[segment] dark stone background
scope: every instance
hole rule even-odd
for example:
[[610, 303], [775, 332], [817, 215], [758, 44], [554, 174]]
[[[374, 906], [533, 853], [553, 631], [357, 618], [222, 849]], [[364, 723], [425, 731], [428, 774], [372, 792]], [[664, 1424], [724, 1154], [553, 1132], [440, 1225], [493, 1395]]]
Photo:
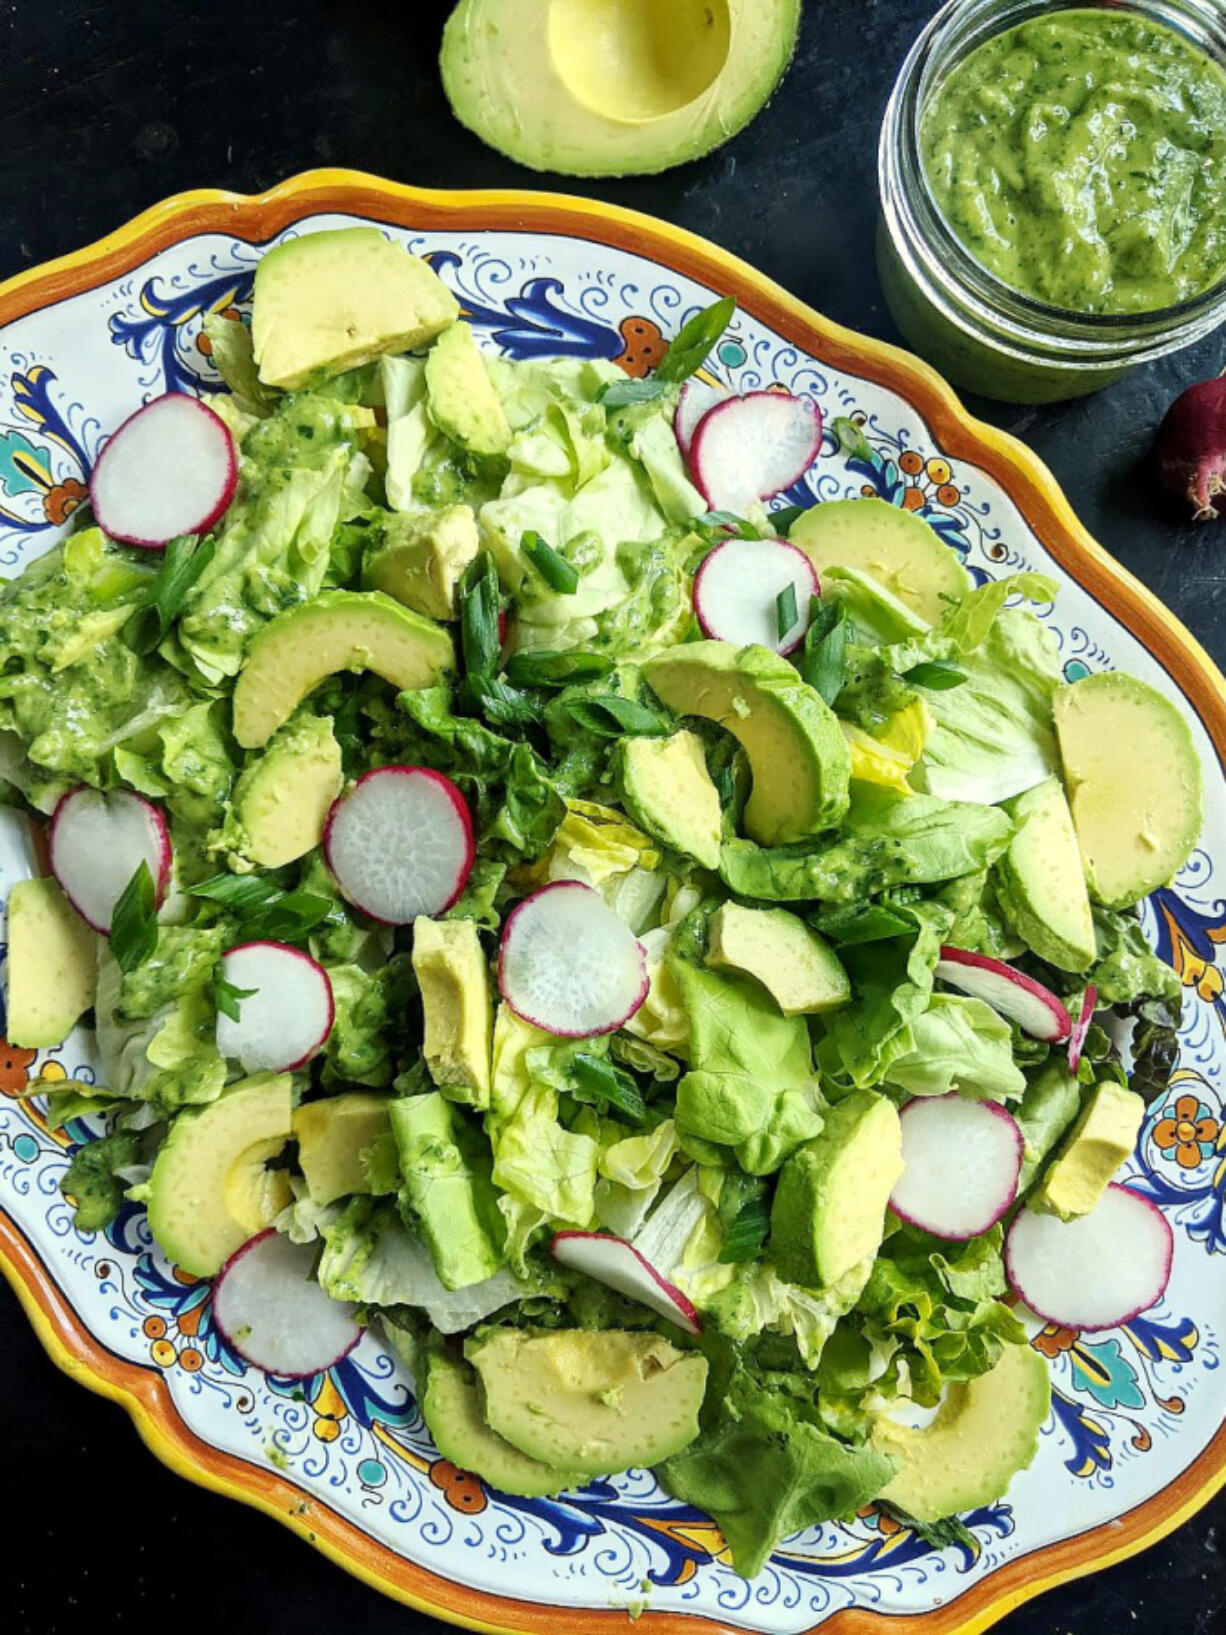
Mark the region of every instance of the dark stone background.
[[[542, 186], [597, 195], [683, 224], [736, 252], [834, 319], [875, 336], [897, 339], [872, 272], [878, 122], [895, 71], [933, 0], [807, 0], [799, 54], [777, 98], [750, 130], [714, 156], [659, 178], [589, 184], [534, 176], [486, 149], [451, 119], [436, 76], [436, 50], [447, 3], [424, 0], [22, 0], [0, 6], [0, 277], [79, 247], [163, 196], [210, 184], [252, 193], [313, 165], [345, 165], [428, 186]], [[0, 1285], [0, 1539], [0, 1627], [10, 1635], [151, 1630], [185, 1624], [247, 1635], [438, 1629], [345, 1575], [277, 1524], [172, 1477], [140, 1444], [124, 1414], [61, 1377], [45, 1357], [11, 1293]], [[1157, 496], [1145, 456], [1164, 407], [1182, 386], [1221, 369], [1226, 344], [1216, 339], [1080, 403], [1036, 410], [974, 404], [975, 411], [1026, 439], [1051, 466], [1094, 535], [1167, 602], [1220, 661], [1226, 653], [1226, 525], [1193, 528]], [[1171, 1538], [1131, 1562], [1052, 1592], [1000, 1625], [1012, 1635], [1072, 1635], [1139, 1628], [1200, 1635], [1226, 1627], [1226, 1594], [1217, 1531], [1226, 1521], [1221, 1497]]]

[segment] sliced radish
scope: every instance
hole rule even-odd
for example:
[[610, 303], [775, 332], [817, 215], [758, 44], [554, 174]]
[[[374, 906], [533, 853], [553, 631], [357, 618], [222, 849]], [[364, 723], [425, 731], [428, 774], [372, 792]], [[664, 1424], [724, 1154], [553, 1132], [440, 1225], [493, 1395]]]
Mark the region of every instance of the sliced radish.
[[1093, 1211], [1069, 1222], [1024, 1207], [1009, 1228], [1005, 1248], [1006, 1271], [1010, 1284], [1037, 1315], [1062, 1327], [1092, 1331], [1120, 1326], [1155, 1304], [1166, 1290], [1173, 1258], [1173, 1232], [1157, 1205], [1125, 1186], [1111, 1182]]
[[1079, 1015], [1069, 1037], [1068, 1056], [1070, 1071], [1075, 1074], [1078, 1070], [1087, 1036], [1097, 1004], [1097, 988], [1091, 983], [1086, 989], [1083, 997]]
[[730, 395], [727, 388], [692, 377], [682, 386], [674, 416], [673, 427], [677, 442], [683, 456], [689, 458], [694, 434], [700, 422], [711, 409]]
[[955, 1092], [936, 1097], [920, 1097], [909, 1102], [900, 1113], [904, 1170], [890, 1197], [890, 1208], [901, 1218], [938, 1237], [963, 1241], [986, 1231], [1003, 1217], [1015, 1199], [1024, 1146], [1021, 1130], [1012, 1115], [994, 1102], [970, 1100]]
[[1043, 985], [998, 959], [943, 945], [935, 971], [936, 976], [962, 992], [982, 1000], [1033, 1037], [1049, 1043], [1057, 1043], [1069, 1038], [1072, 1030], [1072, 1020], [1067, 1009], [1058, 997]]
[[92, 474], [90, 492], [95, 517], [106, 534], [124, 543], [158, 549], [178, 536], [204, 533], [227, 510], [237, 486], [238, 464], [233, 438], [223, 421], [200, 400], [180, 393], [168, 393], [151, 401], [127, 419], [107, 441]]
[[[806, 553], [780, 539], [749, 540], [733, 537], [714, 547], [703, 561], [694, 580], [693, 605], [703, 632], [709, 637], [743, 646], [755, 643], [784, 655], [794, 650], [803, 639], [810, 621], [810, 600], [819, 594], [818, 578]], [[779, 598], [789, 585], [794, 589], [797, 615], [781, 638], [779, 631]]]
[[504, 926], [499, 956], [499, 988], [509, 1007], [524, 1020], [556, 1036], [580, 1038], [611, 1032], [622, 1026], [642, 1005], [649, 987], [645, 951], [632, 932], [591, 886], [575, 881], [557, 881], [540, 889], [517, 906]]
[[674, 1285], [662, 1276], [632, 1244], [614, 1235], [579, 1231], [565, 1231], [555, 1235], [551, 1247], [552, 1254], [560, 1264], [583, 1274], [648, 1307], [694, 1336], [702, 1332], [698, 1314], [691, 1301]]
[[800, 479], [818, 456], [822, 438], [822, 415], [811, 400], [785, 393], [761, 391], [727, 399], [705, 413], [694, 431], [689, 457], [694, 477], [710, 508], [743, 516], [756, 502], [770, 498]]
[[471, 817], [463, 795], [446, 776], [426, 768], [389, 765], [364, 774], [351, 790], [334, 802], [324, 827], [323, 844], [326, 860], [345, 898], [374, 919], [390, 925], [406, 924], [419, 916], [435, 916], [451, 906], [462, 893], [474, 863], [475, 845]]
[[247, 1073], [260, 1071], [289, 1072], [304, 1066], [326, 1042], [335, 1019], [331, 983], [325, 970], [308, 954], [287, 944], [271, 941], [258, 941], [230, 948], [221, 961], [223, 979], [242, 995], [236, 1002], [239, 1020], [218, 1012], [216, 1031], [217, 1046], [222, 1055], [238, 1062]]
[[340, 1362], [357, 1344], [363, 1331], [353, 1319], [354, 1306], [331, 1299], [312, 1276], [318, 1246], [314, 1243], [298, 1244], [270, 1228], [245, 1242], [223, 1266], [213, 1286], [212, 1309], [217, 1326], [232, 1349], [253, 1366], [283, 1379], [304, 1379], [320, 1373]]
[[51, 819], [48, 841], [52, 872], [81, 917], [98, 932], [109, 936], [114, 907], [143, 860], [149, 868], [159, 906], [165, 897], [171, 874], [172, 851], [168, 828], [161, 810], [139, 795], [122, 789], [106, 795], [83, 784], [67, 792], [58, 802]]

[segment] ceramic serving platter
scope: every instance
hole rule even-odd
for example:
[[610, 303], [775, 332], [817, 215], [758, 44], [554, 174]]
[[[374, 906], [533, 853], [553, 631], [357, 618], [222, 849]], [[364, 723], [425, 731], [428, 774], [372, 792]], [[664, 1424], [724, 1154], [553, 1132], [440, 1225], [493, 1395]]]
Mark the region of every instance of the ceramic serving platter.
[[[725, 1629], [792, 1635], [821, 1626], [831, 1635], [979, 1630], [1040, 1589], [1131, 1554], [1179, 1524], [1226, 1479], [1226, 997], [1226, 694], [1222, 677], [1188, 633], [1085, 534], [1049, 475], [1018, 443], [968, 418], [946, 386], [913, 358], [833, 326], [722, 250], [651, 220], [601, 205], [537, 194], [420, 192], [349, 172], [312, 172], [255, 199], [205, 191], [169, 200], [103, 242], [0, 287], [0, 574], [13, 575], [62, 535], [107, 433], [145, 399], [170, 389], [208, 395], [219, 388], [200, 329], [204, 312], [245, 313], [260, 251], [287, 235], [371, 222], [433, 263], [488, 349], [516, 359], [562, 354], [604, 357], [641, 376], [691, 312], [728, 292], [740, 308], [709, 365], [733, 390], [779, 387], [813, 396], [826, 418], [859, 421], [872, 458], [848, 458], [829, 435], [817, 463], [786, 504], [873, 493], [930, 521], [980, 581], [1025, 567], [1055, 574], [1063, 589], [1049, 620], [1069, 679], [1117, 666], [1139, 674], [1174, 698], [1191, 723], [1207, 771], [1209, 820], [1201, 845], [1176, 882], [1145, 904], [1146, 931], [1183, 980], [1187, 1009], [1180, 1065], [1168, 1093], [1153, 1104], [1126, 1177], [1166, 1211], [1177, 1240], [1173, 1277], [1162, 1304], [1118, 1331], [1083, 1338], [1067, 1329], [1036, 1328], [1030, 1342], [1051, 1362], [1054, 1407], [1035, 1463], [999, 1502], [968, 1517], [973, 1543], [938, 1551], [874, 1511], [790, 1538], [752, 1583], [733, 1575], [719, 1531], [701, 1511], [674, 1503], [640, 1470], [549, 1501], [508, 1498], [438, 1458], [416, 1407], [412, 1383], [371, 1335], [344, 1362], [303, 1384], [267, 1379], [230, 1352], [212, 1320], [209, 1285], [173, 1267], [152, 1245], [143, 1211], [129, 1205], [104, 1234], [78, 1233], [57, 1186], [87, 1123], [49, 1132], [29, 1082], [95, 1076], [94, 1041], [84, 1030], [42, 1057], [0, 1042], [0, 1261], [53, 1359], [91, 1388], [125, 1403], [153, 1452], [186, 1476], [273, 1513], [345, 1567], [402, 1600], [473, 1627], [511, 1631], [621, 1631], [632, 1608], [652, 1635], [679, 1635], [699, 1618]], [[0, 894], [33, 868], [25, 823], [10, 815], [0, 831]]]

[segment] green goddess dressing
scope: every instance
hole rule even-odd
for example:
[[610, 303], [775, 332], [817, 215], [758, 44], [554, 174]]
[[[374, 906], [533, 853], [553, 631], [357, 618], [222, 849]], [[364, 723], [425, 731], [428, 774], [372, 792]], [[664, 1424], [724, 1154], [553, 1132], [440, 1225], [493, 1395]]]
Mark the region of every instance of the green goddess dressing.
[[1148, 313], [1197, 297], [1226, 277], [1226, 71], [1192, 40], [1137, 13], [1077, 8], [1033, 18], [990, 39], [953, 68], [925, 110], [920, 134], [924, 169], [939, 207], [956, 236], [986, 270], [1018, 293], [1068, 311], [1105, 315]]

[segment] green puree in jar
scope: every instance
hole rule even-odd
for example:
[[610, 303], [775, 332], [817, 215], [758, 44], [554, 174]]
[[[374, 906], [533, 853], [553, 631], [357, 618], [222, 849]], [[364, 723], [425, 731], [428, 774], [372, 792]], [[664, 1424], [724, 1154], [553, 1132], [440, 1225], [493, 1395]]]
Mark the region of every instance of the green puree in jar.
[[924, 167], [939, 206], [957, 236], [987, 271], [1023, 295], [1080, 313], [1118, 315], [1154, 311], [1198, 296], [1226, 275], [1226, 71], [1185, 36], [1136, 14], [1073, 8], [1027, 21], [985, 42], [953, 69], [924, 113], [921, 136]]

